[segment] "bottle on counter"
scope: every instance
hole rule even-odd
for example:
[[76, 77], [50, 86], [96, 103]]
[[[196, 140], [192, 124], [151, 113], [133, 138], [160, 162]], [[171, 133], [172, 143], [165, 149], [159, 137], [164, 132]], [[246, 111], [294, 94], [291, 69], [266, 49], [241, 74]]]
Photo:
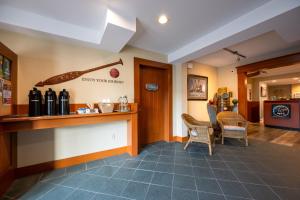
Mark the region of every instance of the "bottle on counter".
[[47, 115], [56, 115], [57, 111], [57, 96], [55, 91], [50, 88], [49, 87], [48, 91], [45, 92], [45, 101], [44, 114]]
[[29, 95], [29, 111], [28, 115], [31, 116], [41, 116], [42, 114], [42, 96], [41, 91], [34, 87], [33, 90], [30, 90]]
[[60, 90], [59, 97], [59, 114], [62, 115], [69, 115], [70, 113], [70, 108], [69, 101], [70, 95], [69, 97], [69, 92], [64, 89], [61, 92]]

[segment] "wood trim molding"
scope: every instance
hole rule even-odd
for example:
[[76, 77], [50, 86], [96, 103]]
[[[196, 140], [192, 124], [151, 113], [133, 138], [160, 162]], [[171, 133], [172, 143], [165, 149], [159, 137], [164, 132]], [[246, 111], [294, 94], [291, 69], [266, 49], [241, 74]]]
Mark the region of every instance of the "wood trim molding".
[[[16, 160], [17, 144], [16, 133], [5, 133], [2, 125], [0, 122], [0, 197], [4, 193], [6, 189], [8, 189], [11, 184], [14, 180], [14, 170], [16, 166]], [[18, 56], [11, 50], [2, 43], [0, 41], [0, 54], [8, 58], [11, 62], [11, 81], [4, 80], [5, 83], [11, 84], [12, 90], [12, 106], [3, 106], [1, 98], [0, 101], [0, 117], [13, 114], [14, 105], [17, 103], [17, 88]]]
[[253, 72], [254, 71], [261, 69], [269, 69], [287, 66], [295, 64], [300, 62], [300, 52], [298, 53], [296, 53], [283, 56], [265, 60], [249, 64], [237, 67], [237, 73]]
[[51, 161], [34, 165], [22, 167], [16, 169], [16, 177], [22, 177], [34, 174], [52, 170], [55, 169], [67, 167], [96, 160], [98, 159], [102, 159], [107, 157], [114, 156], [122, 154], [127, 153], [128, 147], [124, 146], [125, 147], [121, 147], [109, 150], [102, 151], [94, 153], [87, 154], [69, 158], [59, 160]]
[[[29, 110], [28, 104], [16, 104], [18, 105], [14, 105], [14, 115], [27, 115], [28, 113], [28, 108]], [[87, 108], [87, 105], [83, 103], [76, 103], [74, 104], [70, 104], [70, 112], [76, 112], [77, 109], [82, 108]], [[131, 110], [134, 110], [135, 103], [129, 103], [129, 108], [130, 106]], [[115, 110], [119, 108], [118, 107], [119, 103], [114, 103], [114, 108]], [[99, 108], [97, 104], [94, 104], [95, 108]]]
[[167, 102], [167, 107], [165, 112], [165, 121], [166, 119], [165, 128], [164, 126], [165, 130], [164, 140], [170, 142], [168, 141], [172, 141], [173, 137], [172, 128], [173, 119], [172, 121], [173, 105], [173, 96], [172, 89], [173, 91], [172, 84], [172, 65], [167, 63], [163, 63], [155, 61], [140, 58], [134, 57], [134, 102], [136, 102], [139, 106], [140, 100], [140, 67], [144, 65], [145, 66], [167, 70], [167, 80], [168, 84], [167, 85], [168, 89]]
[[171, 141], [183, 143], [188, 141], [188, 136], [183, 137], [177, 136], [173, 136], [173, 140]]

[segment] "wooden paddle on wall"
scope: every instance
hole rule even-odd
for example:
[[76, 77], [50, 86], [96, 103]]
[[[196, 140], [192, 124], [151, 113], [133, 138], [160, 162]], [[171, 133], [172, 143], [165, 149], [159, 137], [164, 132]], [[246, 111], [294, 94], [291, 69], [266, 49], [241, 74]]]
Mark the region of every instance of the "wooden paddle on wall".
[[47, 79], [48, 80], [38, 82], [35, 86], [40, 87], [42, 87], [46, 85], [53, 85], [69, 81], [77, 78], [83, 75], [84, 74], [98, 70], [112, 66], [119, 64], [123, 65], [122, 59], [119, 60], [119, 61], [104, 65], [90, 69], [82, 71], [74, 71], [65, 73], [58, 75], [52, 77]]

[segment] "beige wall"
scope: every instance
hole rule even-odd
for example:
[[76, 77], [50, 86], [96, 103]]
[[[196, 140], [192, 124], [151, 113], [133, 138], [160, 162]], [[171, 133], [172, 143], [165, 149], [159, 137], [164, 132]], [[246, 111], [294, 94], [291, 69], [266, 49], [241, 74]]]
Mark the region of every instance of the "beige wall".
[[[217, 92], [218, 84], [218, 73], [217, 68], [211, 66], [200, 64], [195, 62], [193, 63], [193, 67], [192, 69], [188, 69], [188, 74], [193, 74], [197, 75], [206, 76], [208, 77], [208, 100], [213, 98], [214, 94]], [[209, 117], [207, 111], [207, 102], [209, 101], [188, 101], [188, 113], [190, 114], [198, 120], [209, 121]]]
[[233, 66], [229, 66], [227, 67], [219, 67], [217, 68], [218, 76], [218, 88], [221, 87], [227, 87], [230, 92], [231, 90], [233, 94], [233, 98], [237, 98], [238, 96], [237, 78], [237, 72], [235, 67]]
[[290, 97], [292, 90], [292, 89], [291, 85], [275, 85], [273, 86], [268, 86], [268, 97], [270, 100], [272, 96], [276, 96], [278, 98], [291, 98], [291, 95]]
[[[133, 102], [134, 92], [134, 74], [133, 57], [139, 57], [163, 62], [167, 62], [167, 57], [164, 55], [143, 50], [131, 47], [127, 47], [120, 53], [110, 53], [79, 43], [75, 44], [59, 39], [51, 39], [39, 36], [35, 37], [0, 30], [0, 41], [18, 54], [18, 65], [19, 69], [18, 74], [18, 104], [27, 104], [28, 100], [27, 96], [29, 91], [37, 82], [62, 73], [75, 70], [83, 70], [116, 61], [122, 58], [125, 66], [115, 66], [120, 72], [120, 77], [116, 79], [125, 82], [122, 84], [114, 84], [94, 82], [87, 82], [81, 81], [81, 78], [64, 83], [52, 86], [57, 92], [65, 87], [70, 93], [72, 103], [98, 102], [104, 98], [109, 98], [113, 101], [117, 101], [118, 97], [122, 95], [128, 95], [130, 102]], [[17, 163], [18, 167], [26, 166], [53, 160], [57, 160], [80, 155], [121, 147], [127, 145], [127, 129], [125, 120], [112, 123], [87, 126], [70, 127], [35, 131], [18, 132], [18, 158]], [[110, 68], [105, 69], [84, 75], [85, 78], [106, 79], [112, 79], [109, 75]], [[43, 91], [49, 87], [47, 86], [41, 90]]]
[[[98, 102], [104, 98], [111, 98], [112, 101], [117, 101], [118, 97], [122, 95], [127, 95], [132, 103], [134, 97], [133, 78], [133, 57], [139, 57], [163, 62], [167, 62], [167, 57], [164, 55], [143, 50], [127, 46], [121, 53], [112, 53], [89, 47], [69, 43], [59, 40], [53, 40], [42, 38], [32, 37], [20, 34], [4, 31], [0, 31], [1, 42], [13, 50], [19, 56], [18, 101], [19, 104], [25, 104], [28, 100], [27, 96], [30, 89], [38, 82], [46, 79], [52, 76], [75, 70], [83, 70], [109, 63], [117, 61], [122, 58], [124, 66], [119, 65], [115, 66], [120, 72], [120, 76], [116, 80], [124, 81], [124, 84], [114, 84], [94, 82], [84, 82], [79, 78], [75, 80], [52, 86], [56, 91], [66, 88], [70, 93], [72, 103]], [[104, 69], [87, 74], [81, 77], [100, 79], [112, 79], [109, 75], [109, 71], [112, 67]], [[49, 87], [47, 86], [41, 89], [43, 91]]]
[[300, 83], [298, 84], [293, 84], [292, 87], [291, 91], [292, 89], [292, 97], [294, 97], [295, 93], [300, 93]]

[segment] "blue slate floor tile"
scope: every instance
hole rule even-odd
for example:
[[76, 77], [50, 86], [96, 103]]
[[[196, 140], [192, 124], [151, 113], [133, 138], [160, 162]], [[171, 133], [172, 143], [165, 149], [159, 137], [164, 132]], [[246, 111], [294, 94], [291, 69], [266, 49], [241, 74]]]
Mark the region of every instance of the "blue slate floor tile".
[[185, 189], [196, 190], [195, 179], [194, 177], [189, 176], [177, 175], [175, 174], [174, 176], [173, 187], [181, 188]]
[[141, 161], [129, 160], [127, 160], [123, 165], [122, 167], [129, 168], [137, 168], [139, 165]]
[[80, 190], [76, 190], [72, 193], [70, 193], [72, 194], [68, 196], [66, 200], [91, 200], [96, 194], [96, 193]]
[[277, 200], [281, 200], [278, 197], [269, 187], [261, 185], [248, 184], [244, 184], [247, 190], [254, 199], [259, 200], [264, 200], [268, 199]]
[[200, 178], [196, 178], [196, 182], [197, 190], [200, 191], [214, 193], [218, 194], [222, 194], [222, 192], [219, 186], [219, 185], [215, 179]]
[[113, 178], [125, 179], [126, 180], [131, 180], [132, 177], [135, 171], [135, 169], [125, 168], [120, 168], [113, 176]]
[[174, 166], [173, 164], [165, 163], [157, 163], [157, 164], [154, 170], [155, 171], [163, 172], [172, 173], [174, 172]]
[[161, 185], [169, 187], [172, 187], [173, 178], [173, 174], [159, 172], [155, 172], [151, 183], [154, 184]]
[[76, 188], [88, 181], [92, 176], [87, 174], [81, 173], [83, 174], [75, 174], [71, 176], [70, 176], [63, 180], [60, 184], [61, 185], [69, 187]]
[[156, 162], [154, 162], [142, 161], [138, 167], [138, 169], [150, 170], [154, 170], [154, 169], [156, 166]]
[[149, 184], [140, 183], [134, 182], [129, 182], [122, 194], [122, 196], [133, 199], [140, 200], [144, 200], [146, 195], [146, 193], [148, 190]]
[[216, 144], [216, 150], [212, 156], [207, 156], [207, 146], [194, 143], [190, 145], [186, 152], [183, 148], [184, 144], [159, 142], [147, 146], [138, 157], [131, 157], [127, 154], [107, 158], [90, 162], [84, 164], [48, 172], [38, 175], [17, 179], [2, 199], [52, 199], [57, 200], [61, 199], [100, 200], [130, 200], [137, 199], [174, 200], [179, 199], [186, 200], [190, 199], [209, 200], [228, 200], [263, 199], [298, 200], [300, 195], [299, 156], [297, 149], [259, 141], [252, 140], [249, 147], [242, 147], [233, 140], [227, 140], [225, 145]]
[[248, 193], [240, 183], [238, 182], [226, 181], [221, 180], [217, 181], [219, 182], [223, 191], [225, 195], [230, 195], [239, 197], [250, 198], [250, 195]]
[[174, 173], [176, 174], [187, 175], [191, 176], [195, 175], [193, 173], [193, 168], [190, 166], [179, 165], [175, 165], [174, 169]]
[[198, 195], [196, 191], [186, 190], [175, 188], [174, 188], [172, 192], [172, 200], [198, 200]]
[[223, 195], [215, 194], [200, 192], [198, 192], [198, 196], [199, 200], [225, 200], [225, 197]]
[[99, 194], [95, 195], [92, 199], [93, 200], [128, 200], [128, 198], [127, 198], [116, 196], [104, 194]]
[[150, 183], [151, 181], [152, 175], [153, 177], [153, 172], [151, 171], [140, 170], [136, 170], [133, 175], [132, 178], [133, 181], [137, 181], [141, 182]]
[[118, 167], [108, 166], [104, 166], [102, 167], [98, 170], [97, 170], [95, 174], [101, 176], [110, 177], [114, 175], [119, 169]]
[[58, 186], [56, 187], [52, 190], [47, 193], [40, 198], [40, 200], [62, 200], [67, 198], [74, 190], [74, 189], [66, 187], [60, 186]]
[[146, 196], [146, 200], [170, 200], [171, 198], [171, 188], [161, 186], [151, 185], [150, 186], [148, 192]]

